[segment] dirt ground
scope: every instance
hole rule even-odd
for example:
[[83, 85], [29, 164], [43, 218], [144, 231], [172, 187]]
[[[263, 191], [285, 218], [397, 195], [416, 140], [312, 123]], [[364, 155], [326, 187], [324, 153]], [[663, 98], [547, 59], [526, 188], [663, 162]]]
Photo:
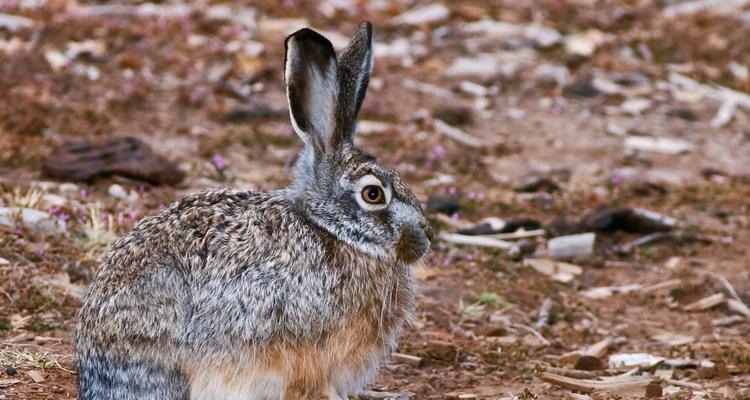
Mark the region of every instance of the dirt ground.
[[[279, 188], [289, 183], [289, 170], [300, 145], [289, 124], [283, 88], [283, 38], [308, 24], [325, 33], [338, 49], [360, 20], [371, 19], [375, 28], [375, 69], [361, 117], [358, 145], [400, 172], [426, 207], [437, 233], [454, 233], [490, 217], [532, 223], [506, 240], [518, 244], [512, 250], [435, 241], [423, 265], [414, 270], [420, 285], [417, 320], [369, 390], [422, 399], [643, 398], [646, 394], [671, 399], [750, 398], [750, 255], [750, 131], [749, 124], [750, 6], [683, 11], [675, 1], [576, 0], [427, 2], [423, 1], [202, 1], [145, 5], [127, 0], [120, 4], [69, 0], [0, 1], [0, 209], [24, 207], [44, 212], [50, 224], [0, 220], [0, 399], [74, 399], [77, 395], [72, 335], [82, 298], [104, 249], [141, 219], [188, 193], [211, 187]], [[176, 164], [185, 178], [171, 186], [116, 174], [78, 183], [43, 174], [44, 158], [63, 143], [79, 140], [101, 141], [120, 136], [136, 137]], [[643, 208], [677, 220], [661, 239], [623, 251], [622, 245], [654, 232], [648, 229], [575, 227], [579, 218], [609, 207]], [[551, 260], [548, 243], [555, 236], [594, 230], [595, 250], [561, 265]], [[642, 353], [664, 359], [625, 366], [615, 364], [618, 355]], [[18, 26], [3, 21], [4, 14], [24, 17]], [[548, 261], [558, 269], [551, 272], [531, 266]], [[559, 384], [562, 375], [576, 382]], [[359, 398], [378, 398], [369, 392]]]

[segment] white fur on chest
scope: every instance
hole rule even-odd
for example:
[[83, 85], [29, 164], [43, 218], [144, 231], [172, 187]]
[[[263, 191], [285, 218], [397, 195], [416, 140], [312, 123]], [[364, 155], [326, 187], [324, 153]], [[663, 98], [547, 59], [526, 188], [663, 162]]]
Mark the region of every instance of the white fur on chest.
[[191, 381], [191, 400], [283, 400], [286, 386], [286, 378], [282, 373], [275, 371], [252, 371], [248, 373], [242, 373], [238, 371], [234, 374], [226, 370], [212, 370], [208, 367], [205, 371], [196, 372]]

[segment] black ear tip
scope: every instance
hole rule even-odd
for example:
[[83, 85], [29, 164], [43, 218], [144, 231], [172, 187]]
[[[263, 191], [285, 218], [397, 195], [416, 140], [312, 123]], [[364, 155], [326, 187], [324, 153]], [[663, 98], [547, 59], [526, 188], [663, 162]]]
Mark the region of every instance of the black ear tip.
[[308, 28], [302, 28], [293, 33], [286, 38], [285, 43], [286, 47], [293, 39], [298, 45], [303, 45], [306, 43], [312, 43], [326, 47], [332, 48], [331, 42], [322, 35], [312, 29]]

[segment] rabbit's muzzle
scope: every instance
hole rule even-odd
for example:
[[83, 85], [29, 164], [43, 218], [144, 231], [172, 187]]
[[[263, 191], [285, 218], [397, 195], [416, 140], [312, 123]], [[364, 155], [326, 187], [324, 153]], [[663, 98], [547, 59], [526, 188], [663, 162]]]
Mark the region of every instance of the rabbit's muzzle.
[[427, 224], [422, 224], [418, 227], [414, 226], [406, 227], [402, 232], [396, 247], [396, 252], [400, 260], [408, 264], [416, 261], [425, 255], [429, 251], [433, 235], [431, 227]]

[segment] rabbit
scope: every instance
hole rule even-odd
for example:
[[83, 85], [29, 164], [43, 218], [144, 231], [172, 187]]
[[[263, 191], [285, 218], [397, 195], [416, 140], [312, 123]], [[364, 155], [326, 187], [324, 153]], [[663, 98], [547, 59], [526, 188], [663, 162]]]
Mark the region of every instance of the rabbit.
[[337, 57], [329, 40], [307, 27], [294, 33], [285, 40], [285, 83], [293, 129], [305, 144], [293, 168], [293, 183], [272, 193], [221, 188], [188, 195], [154, 216], [146, 217], [105, 252], [85, 300], [76, 329], [80, 400], [200, 400], [341, 399], [365, 386], [396, 345], [398, 337], [411, 320], [414, 308], [414, 282], [409, 269], [430, 250], [431, 228], [417, 198], [397, 173], [353, 145], [357, 120], [373, 66], [372, 27], [368, 21], [359, 25], [350, 43]]

